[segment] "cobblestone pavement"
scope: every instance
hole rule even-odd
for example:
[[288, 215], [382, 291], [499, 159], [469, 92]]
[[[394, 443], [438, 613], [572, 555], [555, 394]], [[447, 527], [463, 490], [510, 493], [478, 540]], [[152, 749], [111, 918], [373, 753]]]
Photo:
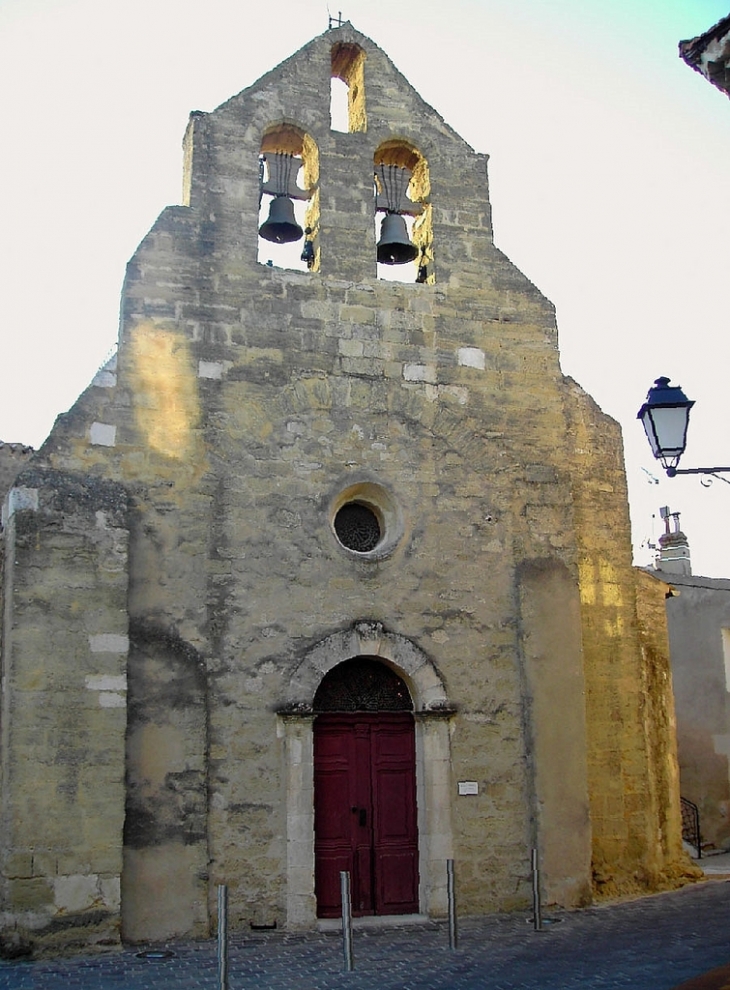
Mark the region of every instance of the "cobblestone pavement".
[[[693, 977], [730, 962], [730, 882], [715, 880], [674, 892], [573, 913], [548, 915], [543, 931], [537, 933], [526, 914], [461, 921], [458, 950], [449, 950], [446, 924], [429, 922], [410, 927], [354, 931], [354, 972], [344, 972], [341, 935], [334, 933], [249, 933], [231, 938], [229, 956], [229, 990], [366, 990], [598, 990], [668, 990]], [[1, 990], [179, 990], [218, 989], [216, 943], [210, 942], [176, 942], [166, 946], [175, 954], [161, 959], [139, 958], [140, 947], [102, 955], [50, 961], [0, 962]]]

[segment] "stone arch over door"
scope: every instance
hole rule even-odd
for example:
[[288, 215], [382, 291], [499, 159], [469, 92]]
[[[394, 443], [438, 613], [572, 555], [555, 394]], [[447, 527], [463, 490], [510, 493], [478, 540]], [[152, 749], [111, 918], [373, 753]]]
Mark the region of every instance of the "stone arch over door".
[[284, 745], [287, 816], [287, 928], [308, 928], [316, 925], [316, 902], [314, 892], [314, 855], [313, 698], [324, 676], [341, 662], [358, 657], [374, 657], [391, 667], [406, 683], [413, 698], [416, 734], [416, 778], [420, 865], [419, 910], [431, 916], [444, 916], [447, 910], [446, 860], [453, 856], [451, 817], [452, 792], [449, 735], [449, 720], [453, 715], [442, 679], [430, 658], [407, 638], [387, 631], [379, 622], [357, 622], [351, 629], [333, 634], [310, 649], [301, 660], [290, 682], [287, 703], [279, 713], [279, 729]]

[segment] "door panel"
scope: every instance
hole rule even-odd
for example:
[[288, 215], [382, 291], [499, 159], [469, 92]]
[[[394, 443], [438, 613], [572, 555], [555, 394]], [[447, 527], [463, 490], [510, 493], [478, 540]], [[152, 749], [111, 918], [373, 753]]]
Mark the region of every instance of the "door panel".
[[415, 750], [413, 724], [401, 721], [380, 725], [372, 740], [374, 803], [376, 810], [374, 826], [374, 870], [377, 881], [376, 899], [379, 913], [395, 914], [416, 912], [418, 908], [418, 861], [415, 782]]
[[326, 787], [331, 798], [322, 809], [318, 821], [318, 830], [321, 840], [337, 842], [340, 838], [346, 842], [350, 824], [347, 812], [347, 806], [350, 799], [350, 787], [349, 776], [346, 770], [342, 773], [330, 772], [326, 774]]
[[349, 726], [342, 726], [341, 731], [351, 731], [354, 736], [354, 746], [355, 760], [351, 775], [351, 832], [354, 851], [354, 861], [351, 879], [351, 892], [353, 912], [359, 916], [374, 914], [373, 886], [372, 829], [372, 801], [370, 724], [359, 719]]
[[337, 723], [318, 726], [314, 739], [315, 845], [315, 889], [320, 917], [334, 917], [340, 913], [340, 871], [348, 871], [354, 877], [355, 858], [353, 854], [353, 815], [351, 809], [354, 805], [353, 780], [352, 768], [355, 764], [354, 735], [343, 731]]
[[319, 917], [338, 917], [341, 912], [339, 871], [350, 871], [354, 915], [408, 913], [418, 911], [418, 859], [416, 809], [414, 729], [412, 716], [408, 714], [375, 714], [357, 713], [352, 715], [320, 715], [314, 722], [315, 843], [315, 888]]

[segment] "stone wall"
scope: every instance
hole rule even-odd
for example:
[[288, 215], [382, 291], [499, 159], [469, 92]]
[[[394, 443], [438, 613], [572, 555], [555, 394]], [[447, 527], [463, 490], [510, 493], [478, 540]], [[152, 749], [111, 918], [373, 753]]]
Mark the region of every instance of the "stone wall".
[[5, 590], [2, 644], [2, 804], [0, 838], [2, 922], [43, 939], [49, 948], [118, 941], [122, 828], [124, 820], [124, 753], [128, 644], [126, 611], [127, 571], [126, 491], [107, 481], [27, 468], [11, 491], [5, 506]]
[[[641, 611], [637, 610], [637, 574], [631, 563], [630, 530], [621, 434], [618, 424], [602, 413], [591, 399], [573, 385], [573, 402], [567, 406], [575, 469], [573, 475], [575, 516], [579, 543], [584, 662], [588, 735], [588, 772], [593, 840], [593, 867], [595, 891], [601, 897], [675, 885], [692, 870], [681, 848], [675, 741], [673, 731], [673, 701], [668, 653], [649, 649], [648, 589], [641, 585]], [[654, 615], [658, 622], [655, 635], [661, 637], [667, 628], [663, 619]]]
[[15, 479], [34, 452], [32, 447], [16, 443], [5, 443], [0, 440], [0, 498], [4, 499], [5, 495], [11, 487]]
[[659, 837], [656, 853], [656, 870], [665, 873], [671, 880], [673, 872], [677, 878], [701, 879], [704, 874], [691, 866], [681, 847], [681, 820], [677, 726], [670, 647], [666, 618], [666, 603], [672, 589], [665, 581], [642, 569], [635, 569], [637, 588], [637, 607], [644, 672], [646, 722], [649, 728], [651, 780]]

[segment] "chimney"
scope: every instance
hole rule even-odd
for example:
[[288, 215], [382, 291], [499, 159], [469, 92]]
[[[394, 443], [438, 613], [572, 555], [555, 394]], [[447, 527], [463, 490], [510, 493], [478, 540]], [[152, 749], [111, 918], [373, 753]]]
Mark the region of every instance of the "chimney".
[[660, 514], [665, 523], [665, 532], [659, 539], [659, 545], [660, 549], [656, 564], [657, 569], [671, 573], [688, 576], [692, 575], [689, 545], [686, 536], [679, 528], [679, 512], [671, 512], [668, 506], [660, 508]]

